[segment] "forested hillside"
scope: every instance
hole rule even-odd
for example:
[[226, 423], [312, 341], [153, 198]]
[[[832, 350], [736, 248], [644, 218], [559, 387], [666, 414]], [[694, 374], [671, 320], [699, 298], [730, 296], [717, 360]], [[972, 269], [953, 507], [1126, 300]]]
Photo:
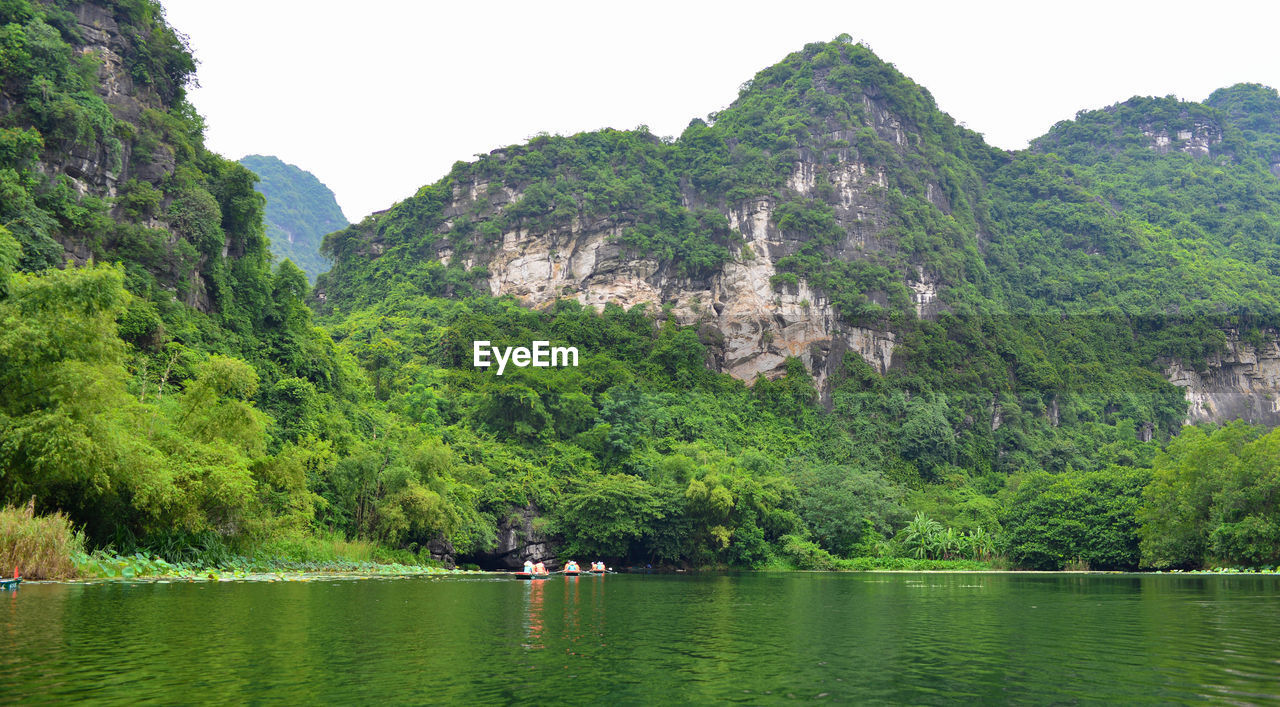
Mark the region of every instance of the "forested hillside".
[[[1275, 90], [1244, 85], [1218, 91], [1206, 104], [1139, 98], [1059, 124], [1025, 152], [1004, 153], [938, 110], [930, 94], [848, 37], [809, 45], [748, 81], [734, 104], [668, 140], [643, 129], [542, 137], [462, 164], [406, 201], [324, 239], [334, 266], [310, 293], [305, 273], [288, 260], [272, 266], [253, 172], [204, 150], [202, 121], [183, 96], [195, 62], [154, 2], [6, 1], [0, 15], [0, 492], [7, 503], [68, 512], [95, 543], [118, 551], [270, 553], [300, 557], [350, 541], [377, 543], [382, 557], [512, 566], [525, 558], [590, 557], [698, 566], [857, 567], [919, 559], [971, 559], [1038, 568], [1256, 566], [1280, 563], [1275, 434], [1243, 423], [1187, 428], [1188, 392], [1165, 374], [1176, 365], [1212, 395], [1213, 372], [1274, 346], [1280, 215]], [[578, 368], [474, 369], [472, 341], [516, 346], [543, 339], [581, 349]], [[287, 192], [276, 203], [286, 211], [306, 208]]]
[[[19, 0], [0, 5], [0, 224], [0, 322], [0, 487], [7, 502], [24, 504], [34, 496], [38, 511], [64, 510], [86, 529], [92, 541], [124, 550], [158, 536], [175, 533], [250, 541], [313, 531], [314, 494], [306, 487], [307, 461], [363, 434], [373, 424], [356, 413], [363, 376], [324, 332], [313, 325], [304, 302], [309, 287], [304, 273], [288, 262], [271, 268], [254, 173], [203, 148], [203, 122], [183, 96], [195, 65], [180, 36], [164, 24], [159, 5], [146, 1], [108, 3], [31, 3]], [[326, 428], [309, 435], [290, 421], [324, 416]]]
[[272, 254], [277, 261], [288, 259], [307, 273], [309, 280], [314, 281], [315, 277], [329, 268], [329, 261], [320, 254], [321, 241], [328, 233], [339, 230], [349, 225], [330, 190], [311, 173], [272, 156], [248, 155], [238, 162], [254, 172], [259, 178], [256, 188], [266, 199], [264, 220]]

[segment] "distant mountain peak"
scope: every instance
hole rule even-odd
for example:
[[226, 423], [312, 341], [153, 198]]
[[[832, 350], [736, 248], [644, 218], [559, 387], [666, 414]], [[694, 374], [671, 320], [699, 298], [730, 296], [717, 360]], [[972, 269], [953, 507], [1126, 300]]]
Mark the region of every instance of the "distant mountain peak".
[[238, 162], [257, 174], [261, 180], [255, 188], [267, 199], [264, 218], [273, 256], [278, 260], [288, 258], [305, 271], [312, 281], [321, 273], [329, 269], [330, 261], [320, 254], [320, 244], [326, 234], [346, 227], [350, 225], [338, 205], [332, 191], [311, 173], [274, 156], [247, 155]]

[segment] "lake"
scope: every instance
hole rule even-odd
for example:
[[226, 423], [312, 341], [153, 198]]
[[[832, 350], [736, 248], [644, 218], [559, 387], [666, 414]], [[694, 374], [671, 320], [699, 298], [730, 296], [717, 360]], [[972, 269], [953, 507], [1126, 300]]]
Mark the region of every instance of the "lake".
[[530, 582], [486, 575], [293, 582], [35, 584], [0, 596], [0, 622], [7, 651], [0, 655], [0, 699], [192, 702], [507, 702], [524, 701], [625, 703], [807, 700], [908, 702], [1191, 701], [1273, 702], [1280, 699], [1280, 576], [1240, 576], [924, 573], [744, 573], [707, 575], [616, 575]]

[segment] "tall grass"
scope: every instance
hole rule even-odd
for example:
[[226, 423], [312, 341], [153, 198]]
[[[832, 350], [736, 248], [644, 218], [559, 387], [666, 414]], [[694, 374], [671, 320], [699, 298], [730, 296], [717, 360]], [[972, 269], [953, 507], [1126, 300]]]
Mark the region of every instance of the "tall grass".
[[71, 557], [84, 551], [84, 536], [74, 529], [69, 518], [61, 513], [35, 517], [30, 505], [26, 509], [7, 507], [0, 509], [0, 576], [8, 577], [18, 567], [24, 577], [30, 579], [67, 579], [76, 576], [76, 569]]

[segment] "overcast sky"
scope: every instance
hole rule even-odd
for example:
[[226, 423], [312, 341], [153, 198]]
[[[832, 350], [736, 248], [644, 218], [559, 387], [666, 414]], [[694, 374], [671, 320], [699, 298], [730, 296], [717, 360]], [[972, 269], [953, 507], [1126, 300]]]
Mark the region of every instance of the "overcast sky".
[[433, 3], [404, 0], [162, 0], [171, 24], [187, 35], [198, 60], [200, 85], [189, 97], [208, 122], [208, 146], [234, 160], [249, 153], [272, 154], [312, 172], [333, 190], [349, 219], [356, 221], [439, 179], [454, 162], [545, 132], [567, 134], [604, 127], [631, 128], [644, 123], [658, 135], [678, 135], [690, 120], [729, 105], [742, 82], [805, 44], [848, 33], [930, 90], [942, 109], [1001, 148], [1018, 148], [1079, 109], [1101, 107], [1135, 95], [1170, 95], [1201, 101], [1215, 88], [1246, 80], [1280, 87], [1280, 65], [1275, 38], [1280, 12], [1264, 3], [1091, 2], [1033, 3], [817, 2], [782, 0], [767, 3], [719, 2], [580, 3], [480, 2]]

